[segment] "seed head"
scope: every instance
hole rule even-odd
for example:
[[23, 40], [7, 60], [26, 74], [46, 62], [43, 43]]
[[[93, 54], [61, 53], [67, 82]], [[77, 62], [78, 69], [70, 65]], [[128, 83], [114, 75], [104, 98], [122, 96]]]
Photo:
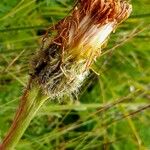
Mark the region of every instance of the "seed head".
[[64, 95], [70, 95], [77, 92], [83, 81], [89, 73], [89, 69], [93, 62], [101, 53], [101, 49], [110, 34], [117, 26], [119, 24], [127, 18], [128, 18], [132, 10], [131, 6], [126, 1], [122, 0], [78, 0], [75, 6], [72, 10], [69, 16], [66, 17], [60, 21], [53, 27], [50, 29], [57, 34], [51, 39], [48, 37], [44, 39], [43, 47], [39, 51], [33, 59], [31, 63], [31, 77], [34, 84], [38, 84], [42, 90], [52, 98], [61, 97]]

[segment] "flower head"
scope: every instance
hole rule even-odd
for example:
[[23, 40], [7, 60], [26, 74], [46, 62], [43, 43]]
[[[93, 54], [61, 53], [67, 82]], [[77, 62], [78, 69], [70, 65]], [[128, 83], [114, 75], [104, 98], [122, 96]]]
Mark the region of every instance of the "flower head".
[[123, 21], [130, 15], [132, 8], [126, 1], [122, 0], [79, 0], [75, 6], [72, 10], [69, 16], [66, 17], [57, 23], [52, 29], [57, 33], [55, 37], [50, 41], [48, 37], [45, 41], [44, 47], [42, 48], [34, 58], [32, 62], [32, 78], [35, 83], [38, 83], [45, 93], [49, 94], [53, 98], [57, 97], [61, 97], [64, 95], [69, 95], [74, 92], [76, 92], [81, 85], [83, 81], [88, 74], [89, 70], [89, 67], [96, 58], [100, 55], [102, 47], [112, 31]]

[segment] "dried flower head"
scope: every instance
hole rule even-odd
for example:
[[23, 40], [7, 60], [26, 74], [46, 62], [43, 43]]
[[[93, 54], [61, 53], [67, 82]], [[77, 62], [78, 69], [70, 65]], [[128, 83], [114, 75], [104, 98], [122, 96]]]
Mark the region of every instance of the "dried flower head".
[[99, 56], [101, 52], [101, 48], [112, 31], [123, 21], [130, 15], [132, 9], [130, 5], [126, 1], [122, 0], [78, 0], [70, 15], [66, 17], [59, 22], [53, 27], [51, 29], [56, 32], [56, 36], [50, 40], [48, 37], [44, 39], [44, 44], [41, 50], [37, 54], [34, 58], [31, 64], [31, 68], [32, 72], [31, 76], [34, 83], [38, 84], [43, 90], [47, 94], [49, 94], [51, 98], [61, 97], [64, 95], [71, 95], [71, 93], [77, 92], [83, 81], [88, 74], [90, 66], [95, 59]]

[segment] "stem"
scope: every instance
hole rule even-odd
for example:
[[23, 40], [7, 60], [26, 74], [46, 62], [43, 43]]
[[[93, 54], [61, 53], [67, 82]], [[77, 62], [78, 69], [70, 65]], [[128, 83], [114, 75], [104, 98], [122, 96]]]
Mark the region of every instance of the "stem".
[[43, 95], [39, 89], [35, 87], [32, 87], [32, 89], [27, 88], [23, 95], [21, 99], [21, 101], [19, 107], [17, 111], [13, 122], [8, 132], [1, 145], [0, 146], [0, 150], [10, 150], [14, 149], [17, 144], [21, 138], [25, 131], [29, 125], [30, 122], [34, 117], [39, 109], [42, 105], [48, 98], [49, 97], [43, 96]]

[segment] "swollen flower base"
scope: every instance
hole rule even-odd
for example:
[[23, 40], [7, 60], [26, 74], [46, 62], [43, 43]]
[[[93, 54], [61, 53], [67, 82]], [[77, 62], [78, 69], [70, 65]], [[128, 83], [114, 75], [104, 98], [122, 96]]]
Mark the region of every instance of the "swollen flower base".
[[89, 72], [89, 69], [93, 62], [101, 53], [101, 48], [105, 43], [107, 39], [110, 34], [117, 26], [120, 23], [124, 20], [130, 15], [131, 11], [131, 6], [126, 1], [112, 0], [79, 0], [72, 11], [70, 15], [59, 22], [53, 27], [50, 29], [56, 32], [56, 34], [52, 40], [48, 37], [44, 39], [44, 44], [42, 48], [33, 59], [31, 66], [31, 76], [33, 80], [34, 84], [38, 84], [42, 89], [44, 93], [49, 95], [52, 98], [57, 98], [67, 95], [71, 96], [72, 93], [77, 93], [79, 88]]

